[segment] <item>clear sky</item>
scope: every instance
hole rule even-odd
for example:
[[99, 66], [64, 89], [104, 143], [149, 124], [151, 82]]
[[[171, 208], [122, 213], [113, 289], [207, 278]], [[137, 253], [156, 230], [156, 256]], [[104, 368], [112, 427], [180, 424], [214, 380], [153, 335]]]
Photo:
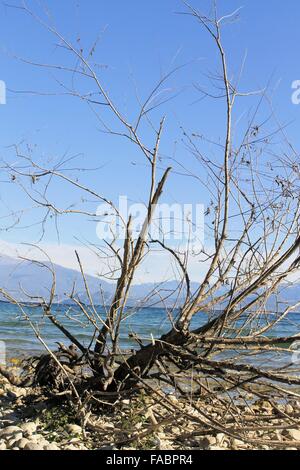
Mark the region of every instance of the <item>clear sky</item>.
[[[153, 114], [157, 121], [161, 113], [166, 115], [166, 133], [162, 142], [162, 152], [167, 158], [174, 154], [175, 142], [181, 141], [180, 126], [200, 134], [205, 134], [214, 139], [224, 134], [223, 110], [208, 100], [198, 102], [198, 93], [194, 85], [205, 82], [205, 73], [215, 68], [215, 53], [210, 39], [193, 19], [176, 13], [185, 9], [180, 0], [125, 1], [119, 0], [51, 0], [39, 2], [32, 0], [27, 2], [35, 12], [45, 17], [41, 4], [46, 5], [57, 28], [64, 36], [76, 43], [79, 37], [83, 48], [89, 47], [101, 32], [101, 37], [95, 59], [106, 67], [99, 69], [106, 87], [123, 112], [130, 118], [134, 117], [138, 109], [136, 90], [141, 98], [145, 98], [162, 73], [166, 73], [176, 66], [187, 64], [164, 85], [162, 97], [176, 96]], [[27, 65], [15, 57], [43, 63], [62, 63], [66, 54], [57, 47], [57, 41], [30, 17], [19, 10], [0, 5], [0, 79], [5, 81], [8, 89], [7, 104], [0, 106], [1, 129], [0, 149], [1, 159], [13, 159], [8, 146], [23, 141], [34, 147], [37, 158], [59, 159], [63, 155], [82, 155], [78, 161], [90, 168], [103, 167], [98, 173], [88, 172], [80, 175], [81, 180], [116, 201], [119, 195], [127, 195], [133, 201], [143, 200], [147, 183], [142, 161], [133, 148], [120, 139], [107, 136], [99, 131], [99, 124], [87, 106], [74, 98], [63, 96], [44, 96], [21, 92], [57, 93], [62, 90], [58, 82], [62, 77], [59, 73]], [[220, 13], [225, 14], [242, 6], [239, 22], [226, 27], [224, 39], [229, 53], [231, 70], [236, 73], [246, 51], [247, 56], [242, 85], [245, 90], [255, 90], [263, 88], [271, 77], [275, 110], [283, 123], [289, 123], [288, 133], [295, 145], [299, 145], [300, 106], [293, 105], [291, 99], [291, 83], [300, 78], [298, 46], [300, 39], [299, 19], [300, 15], [300, 3], [295, 0], [264, 0], [218, 0]], [[168, 190], [168, 202], [200, 203], [207, 204], [209, 198], [189, 179], [173, 175]], [[97, 242], [95, 226], [88, 222], [74, 218], [60, 221], [63, 244], [74, 245], [77, 237]], [[19, 207], [24, 203], [18, 191], [10, 191], [3, 181], [0, 187], [1, 210], [5, 212], [5, 207]], [[36, 227], [0, 234], [1, 239], [10, 243], [33, 241], [38, 235]], [[68, 188], [53, 186], [53, 193], [63, 205], [71, 198]], [[49, 226], [44, 242], [53, 245], [57, 243], [54, 227]], [[205, 10], [209, 2], [200, 0], [190, 0], [194, 6]], [[176, 156], [183, 162], [190, 158], [179, 145]], [[36, 215], [28, 212], [25, 226], [34, 223]], [[197, 171], [193, 162], [187, 162], [192, 171]], [[20, 5], [19, 0], [15, 0], [14, 5]], [[238, 112], [243, 113], [243, 104]]]

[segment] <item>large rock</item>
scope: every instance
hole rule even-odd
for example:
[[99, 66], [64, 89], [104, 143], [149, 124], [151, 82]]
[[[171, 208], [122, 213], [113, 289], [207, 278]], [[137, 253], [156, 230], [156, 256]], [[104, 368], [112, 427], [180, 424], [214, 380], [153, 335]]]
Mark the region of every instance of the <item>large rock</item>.
[[15, 387], [13, 388], [9, 389], [7, 393], [8, 397], [15, 399], [25, 396], [26, 396], [27, 392], [28, 391], [24, 388], [21, 388]]
[[44, 450], [49, 451], [57, 451], [61, 449], [54, 443], [49, 443], [43, 447]]
[[29, 442], [25, 445], [24, 450], [35, 451], [37, 451], [44, 450], [44, 446], [42, 444], [35, 442]]
[[4, 427], [12, 426], [19, 423], [19, 418], [13, 409], [5, 409], [1, 414], [1, 425], [2, 429]]
[[22, 450], [25, 449], [26, 445], [29, 443], [28, 439], [23, 438], [15, 442], [15, 446], [20, 449]]
[[244, 448], [246, 446], [245, 442], [238, 439], [234, 439], [236, 438], [232, 439], [231, 443], [233, 451], [234, 450], [236, 450], [240, 448]]
[[12, 448], [16, 446], [16, 442], [17, 442], [22, 439], [22, 433], [16, 433], [18, 434], [14, 434], [13, 437], [7, 440], [7, 447], [11, 449]]
[[29, 443], [37, 444], [42, 447], [43, 447], [49, 444], [49, 442], [43, 435], [39, 434], [34, 434], [36, 435], [29, 436], [28, 439]]
[[35, 433], [37, 429], [37, 425], [33, 422], [29, 422], [27, 423], [22, 423], [20, 426], [25, 436], [30, 436]]
[[22, 434], [22, 430], [20, 427], [14, 426], [9, 426], [1, 430], [0, 431], [0, 438], [7, 438], [12, 437], [17, 434]]

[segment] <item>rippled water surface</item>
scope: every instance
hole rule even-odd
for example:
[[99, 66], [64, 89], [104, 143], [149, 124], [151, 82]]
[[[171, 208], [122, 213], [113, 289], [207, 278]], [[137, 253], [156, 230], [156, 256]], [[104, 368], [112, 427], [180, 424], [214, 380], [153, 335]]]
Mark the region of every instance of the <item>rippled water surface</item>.
[[[30, 326], [21, 313], [18, 307], [7, 303], [0, 303], [0, 341], [5, 341], [8, 355], [22, 353], [29, 354], [42, 349], [42, 345], [36, 337]], [[127, 349], [136, 347], [137, 343], [129, 337], [130, 333], [135, 333], [146, 341], [151, 341], [152, 337], [156, 338], [170, 329], [170, 320], [167, 315], [165, 309], [155, 308], [144, 308], [135, 313], [129, 309], [127, 312], [128, 318], [122, 325], [121, 332], [121, 342], [123, 347]], [[80, 341], [85, 345], [89, 345], [94, 332], [79, 309], [69, 308], [66, 304], [53, 307], [53, 312], [59, 321]], [[45, 318], [40, 308], [26, 307], [25, 311], [50, 348], [56, 349], [56, 342], [69, 343], [57, 328], [53, 326], [49, 319]], [[272, 336], [286, 336], [298, 334], [300, 329], [300, 314], [291, 313], [273, 329]], [[200, 313], [193, 319], [193, 326], [197, 327], [205, 323], [208, 317], [206, 313]], [[255, 359], [261, 361], [271, 360], [270, 355], [265, 355]], [[104, 309], [100, 307], [96, 310], [103, 319], [105, 315]]]

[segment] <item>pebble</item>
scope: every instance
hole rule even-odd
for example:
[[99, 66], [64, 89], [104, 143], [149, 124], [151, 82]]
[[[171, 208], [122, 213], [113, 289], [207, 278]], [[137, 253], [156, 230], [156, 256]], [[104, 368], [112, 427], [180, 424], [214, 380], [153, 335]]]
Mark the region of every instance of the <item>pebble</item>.
[[267, 413], [271, 413], [273, 409], [273, 408], [270, 402], [269, 402], [265, 400], [259, 402], [259, 406], [261, 410]]
[[224, 442], [225, 437], [226, 437], [224, 433], [221, 433], [217, 434], [216, 438], [217, 444], [222, 446], [222, 445]]
[[169, 394], [168, 397], [169, 401], [170, 401], [175, 404], [178, 404], [178, 400], [176, 396], [173, 394]]
[[81, 426], [74, 424], [68, 424], [65, 429], [67, 433], [78, 435], [80, 435], [82, 434], [82, 430]]
[[[35, 413], [23, 415], [35, 421], [20, 422], [19, 405], [24, 406], [22, 399], [27, 393], [27, 389], [19, 389], [15, 387], [8, 387], [4, 394], [0, 395], [0, 450], [28, 450], [33, 451], [86, 450], [94, 448], [105, 450], [117, 450], [114, 444], [108, 445], [103, 444], [101, 440], [93, 440], [93, 433], [85, 432], [87, 440], [83, 439], [83, 428], [77, 424], [66, 424], [60, 427], [55, 427], [55, 431], [43, 428], [43, 418], [40, 423], [37, 418], [38, 406], [34, 405]], [[165, 427], [160, 427], [154, 435], [153, 444], [157, 449], [164, 450], [178, 449], [178, 442], [174, 438], [179, 436], [183, 433], [191, 433], [190, 437], [184, 444], [191, 448], [220, 451], [246, 449], [252, 446], [239, 439], [233, 439], [220, 431], [216, 436], [208, 434], [191, 437], [194, 431], [200, 429], [194, 423], [177, 420]], [[287, 441], [290, 446], [287, 450], [298, 450], [292, 446], [297, 445], [294, 441], [300, 442], [300, 427], [287, 430], [276, 430], [276, 425], [282, 424], [275, 418], [273, 432], [256, 431], [248, 432], [247, 437], [254, 439], [260, 437], [265, 440]], [[258, 414], [272, 414], [272, 404], [265, 400], [259, 400], [254, 404], [249, 404], [246, 409], [251, 409]], [[174, 394], [168, 394], [169, 401], [181, 407], [191, 415], [199, 413], [190, 405], [185, 404]], [[290, 416], [300, 409], [300, 402], [295, 400], [285, 404], [277, 404], [284, 412]], [[104, 416], [102, 420], [104, 433], [109, 430], [113, 431], [116, 425], [115, 421]], [[128, 414], [127, 409], [131, 407], [131, 400], [122, 400], [123, 408], [119, 415], [126, 418]], [[219, 413], [209, 404], [206, 410], [212, 417], [219, 418]], [[270, 450], [272, 444], [259, 446], [263, 449]], [[40, 410], [45, 408], [45, 403], [38, 403]], [[140, 421], [135, 428], [144, 427]]]
[[289, 439], [291, 439], [295, 441], [300, 441], [300, 430], [298, 429], [290, 429], [292, 430], [287, 430], [284, 432], [285, 436]]
[[287, 404], [285, 408], [285, 413], [290, 415], [294, 413], [294, 408], [289, 404]]
[[125, 399], [121, 401], [122, 404], [128, 406], [130, 405], [130, 400], [129, 399]]

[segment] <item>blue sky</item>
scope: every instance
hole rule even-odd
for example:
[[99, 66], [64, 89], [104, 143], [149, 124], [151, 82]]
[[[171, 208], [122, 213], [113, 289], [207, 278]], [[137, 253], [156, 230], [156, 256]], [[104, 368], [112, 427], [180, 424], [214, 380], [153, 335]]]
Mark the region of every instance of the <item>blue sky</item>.
[[[175, 144], [181, 139], [180, 127], [215, 138], [224, 135], [223, 109], [207, 100], [197, 102], [198, 94], [193, 84], [205, 82], [204, 74], [215, 67], [215, 50], [209, 38], [193, 18], [176, 14], [185, 9], [180, 0], [154, 0], [150, 2], [111, 0], [71, 0], [40, 2], [31, 0], [27, 2], [35, 12], [44, 16], [40, 4], [47, 5], [56, 26], [64, 36], [75, 43], [80, 36], [83, 48], [90, 47], [97, 35], [101, 32], [101, 38], [96, 55], [97, 61], [107, 67], [100, 69], [101, 76], [111, 96], [129, 118], [134, 117], [138, 109], [135, 86], [143, 99], [162, 75], [176, 66], [188, 64], [172, 77], [163, 89], [166, 95], [179, 95], [154, 113], [153, 118], [157, 122], [161, 113], [166, 115], [166, 132], [162, 141], [162, 153], [167, 156], [173, 155]], [[114, 200], [120, 195], [127, 194], [132, 201], [142, 201], [149, 181], [143, 161], [132, 146], [125, 144], [123, 140], [105, 135], [99, 131], [99, 124], [86, 105], [74, 98], [59, 96], [39, 96], [16, 93], [14, 91], [36, 91], [42, 93], [55, 93], [61, 90], [56, 80], [62, 78], [59, 74], [27, 65], [13, 56], [44, 63], [60, 63], [66, 59], [65, 53], [57, 48], [56, 40], [37, 23], [21, 11], [0, 5], [0, 80], [5, 80], [8, 90], [7, 105], [0, 106], [1, 128], [0, 152], [2, 158], [12, 159], [11, 151], [6, 147], [24, 140], [32, 146], [38, 159], [57, 159], [64, 155], [82, 154], [78, 162], [89, 168], [102, 167], [97, 173], [89, 172], [80, 175], [80, 179]], [[300, 3], [294, 0], [264, 0], [219, 0], [220, 13], [225, 14], [242, 6], [239, 22], [225, 28], [224, 39], [228, 51], [231, 70], [236, 72], [246, 51], [247, 57], [242, 86], [245, 90], [262, 89], [272, 76], [273, 98], [276, 111], [284, 123], [290, 123], [288, 131], [293, 143], [299, 146], [299, 133], [300, 107], [291, 103], [291, 83], [300, 78], [300, 67], [298, 57]], [[188, 178], [179, 178], [176, 174], [171, 177], [166, 200], [170, 202], [208, 203], [207, 195]], [[95, 227], [87, 221], [72, 218], [61, 220], [62, 243], [74, 245], [76, 236], [96, 241]], [[33, 241], [37, 235], [37, 229], [33, 228], [0, 234], [0, 238], [7, 242]], [[19, 207], [24, 203], [19, 191], [9, 190], [7, 184], [2, 184], [0, 191], [2, 206]], [[73, 197], [68, 188], [54, 185], [52, 194], [64, 205]], [[188, 164], [193, 171], [199, 171], [181, 146], [177, 146], [177, 157]], [[49, 225], [45, 243], [53, 244], [57, 243], [54, 227]], [[210, 1], [190, 0], [194, 6], [205, 10]], [[34, 213], [27, 213], [26, 226], [36, 220]], [[145, 139], [151, 141], [151, 135], [145, 132]], [[244, 103], [238, 110], [243, 113]]]

